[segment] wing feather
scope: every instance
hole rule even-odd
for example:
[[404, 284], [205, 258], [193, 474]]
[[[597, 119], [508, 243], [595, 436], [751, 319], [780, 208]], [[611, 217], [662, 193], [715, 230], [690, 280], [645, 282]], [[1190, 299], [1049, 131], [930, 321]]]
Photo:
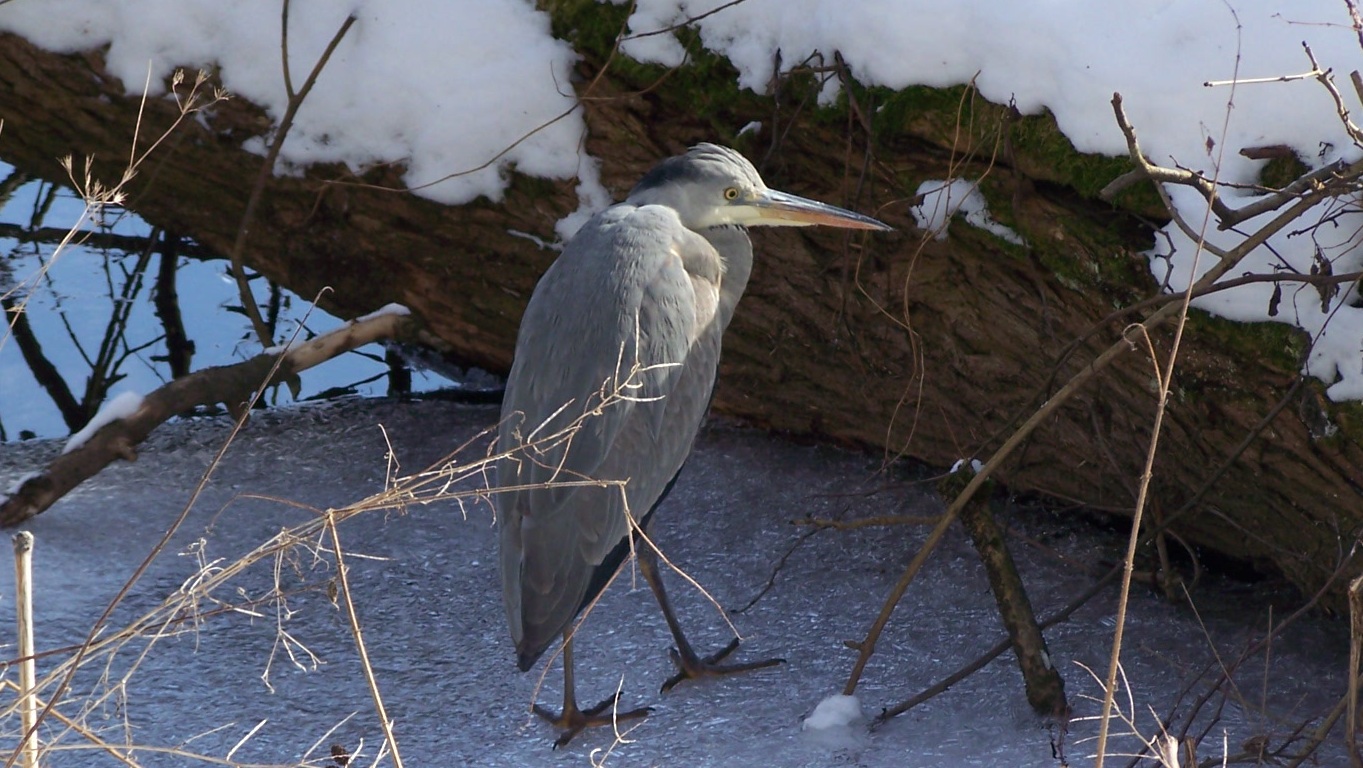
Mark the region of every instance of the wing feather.
[[[594, 571], [630, 532], [626, 511], [638, 518], [649, 510], [686, 459], [707, 406], [719, 356], [720, 325], [716, 320], [722, 264], [707, 240], [684, 228], [670, 208], [621, 204], [594, 218], [579, 232], [537, 285], [522, 323], [502, 411], [498, 451], [515, 453], [498, 464], [498, 483], [503, 489], [494, 496], [500, 526], [504, 595], [513, 637], [525, 668], [562, 632], [581, 606]], [[618, 488], [570, 483], [589, 480], [626, 482], [624, 495]]]

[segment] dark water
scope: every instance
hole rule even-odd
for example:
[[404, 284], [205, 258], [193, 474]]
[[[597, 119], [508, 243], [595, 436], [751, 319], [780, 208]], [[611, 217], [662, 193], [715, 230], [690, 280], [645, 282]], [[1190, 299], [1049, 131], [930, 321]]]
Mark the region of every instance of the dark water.
[[[28, 178], [0, 162], [0, 289], [7, 327], [0, 339], [0, 441], [63, 436], [76, 430], [110, 397], [129, 390], [144, 395], [179, 375], [213, 365], [231, 364], [262, 351], [245, 313], [229, 262], [191, 242], [153, 227], [130, 212], [119, 208], [91, 209], [70, 189]], [[445, 377], [408, 370], [376, 344], [344, 355], [303, 374], [298, 400], [351, 395], [370, 396], [429, 390], [452, 384]], [[275, 342], [307, 338], [339, 326], [342, 321], [310, 305], [310, 297], [299, 297], [248, 270], [254, 301], [273, 330]], [[274, 388], [263, 399], [269, 406], [294, 400], [288, 388]]]

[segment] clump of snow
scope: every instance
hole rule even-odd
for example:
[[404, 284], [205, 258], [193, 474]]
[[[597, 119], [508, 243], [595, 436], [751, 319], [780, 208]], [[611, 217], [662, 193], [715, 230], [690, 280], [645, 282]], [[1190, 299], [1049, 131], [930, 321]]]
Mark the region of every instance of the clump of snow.
[[134, 392], [123, 392], [105, 403], [85, 427], [70, 437], [65, 444], [62, 451], [63, 455], [81, 447], [103, 426], [117, 420], [127, 418], [139, 410], [143, 401], [143, 396]]
[[751, 121], [743, 126], [736, 134], [738, 136], [742, 136], [751, 133], [755, 135], [761, 131], [763, 125], [761, 121]]
[[922, 197], [922, 202], [912, 207], [911, 212], [918, 227], [933, 233], [936, 240], [945, 240], [950, 219], [957, 211], [968, 196], [975, 192], [975, 184], [960, 179], [953, 181], [929, 180], [920, 184], [916, 194]]
[[0, 492], [0, 505], [7, 503], [10, 498], [30, 479], [41, 476], [42, 472], [32, 471], [21, 475], [11, 482], [4, 492]]
[[[979, 459], [969, 459], [969, 465], [971, 472], [978, 473], [983, 469], [984, 465]], [[955, 473], [961, 471], [967, 463], [967, 459], [958, 459], [950, 468], [949, 473]]]
[[820, 702], [809, 716], [803, 721], [802, 730], [823, 730], [847, 727], [859, 721], [863, 715], [859, 699], [853, 695], [835, 694], [827, 697]]
[[950, 219], [959, 214], [970, 224], [1016, 245], [1025, 245], [1023, 238], [1010, 228], [994, 220], [989, 213], [986, 200], [979, 191], [977, 183], [959, 179], [951, 181], [933, 180], [922, 182], [917, 191], [917, 195], [922, 197], [922, 202], [912, 207], [911, 212], [919, 228], [933, 232], [935, 239], [942, 240], [946, 237]]
[[387, 315], [407, 316], [411, 314], [411, 310], [404, 305], [397, 303], [389, 303], [375, 311], [359, 317], [354, 320], [356, 324]]
[[540, 237], [530, 233], [515, 229], [507, 229], [506, 233], [511, 236], [528, 240], [536, 245], [538, 249], [543, 250], [560, 251], [564, 248], [562, 243], [551, 243]]
[[300, 339], [295, 337], [283, 343], [269, 346], [262, 349], [262, 354], [269, 355], [278, 355], [287, 353], [302, 343], [306, 343], [306, 339]]

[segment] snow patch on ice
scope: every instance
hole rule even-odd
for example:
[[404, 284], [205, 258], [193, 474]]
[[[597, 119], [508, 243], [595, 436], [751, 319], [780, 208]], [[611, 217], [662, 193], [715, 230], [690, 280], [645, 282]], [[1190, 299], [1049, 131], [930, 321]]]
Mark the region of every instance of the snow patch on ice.
[[815, 731], [846, 727], [856, 723], [862, 718], [862, 709], [858, 698], [853, 695], [836, 694], [827, 697], [820, 702], [809, 716], [803, 721], [802, 730]]
[[134, 392], [124, 392], [109, 400], [96, 414], [85, 427], [69, 438], [62, 451], [63, 454], [69, 453], [81, 447], [102, 427], [116, 420], [124, 419], [136, 413], [143, 403], [143, 396]]

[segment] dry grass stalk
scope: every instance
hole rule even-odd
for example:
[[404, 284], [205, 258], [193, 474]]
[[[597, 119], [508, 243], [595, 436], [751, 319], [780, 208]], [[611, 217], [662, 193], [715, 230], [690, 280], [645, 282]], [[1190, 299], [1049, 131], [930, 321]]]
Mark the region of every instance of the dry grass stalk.
[[[381, 491], [340, 509], [318, 510], [295, 504], [313, 513], [308, 521], [282, 530], [233, 561], [210, 557], [206, 540], [198, 540], [186, 550], [198, 568], [156, 606], [117, 629], [92, 632], [84, 644], [56, 663], [32, 688], [45, 699], [45, 713], [68, 727], [44, 745], [44, 753], [96, 748], [128, 765], [137, 765], [136, 754], [168, 753], [199, 764], [257, 768], [257, 764], [240, 761], [234, 756], [264, 724], [251, 728], [224, 757], [178, 747], [132, 744], [130, 723], [124, 720], [125, 744], [116, 744], [88, 723], [111, 703], [127, 718], [125, 692], [132, 677], [162, 639], [205, 630], [212, 619], [233, 613], [263, 619], [273, 611], [276, 624], [276, 649], [302, 670], [312, 668], [317, 658], [286, 626], [293, 613], [287, 602], [293, 593], [283, 585], [288, 571], [319, 567], [334, 568], [339, 577], [338, 597], [345, 603], [360, 660], [385, 740], [374, 759], [375, 766], [391, 754], [392, 765], [402, 766], [376, 678], [368, 662], [337, 527], [360, 514], [403, 512], [410, 506], [454, 502], [467, 517], [466, 504], [489, 501], [488, 469], [504, 459], [540, 461], [571, 441], [583, 424], [615, 405], [636, 399], [637, 381], [650, 368], [636, 364], [604, 383], [582, 414], [558, 431], [536, 430], [519, 445], [506, 452], [487, 451], [473, 460], [463, 460], [473, 446], [486, 440], [494, 428], [481, 431], [427, 470], [406, 476], [390, 476]], [[78, 669], [103, 667], [102, 688], [71, 699], [62, 698]], [[270, 570], [274, 587], [263, 594], [244, 595], [234, 588], [249, 570], [262, 567]], [[623, 482], [565, 476], [550, 483], [559, 486], [623, 487]], [[0, 705], [0, 725], [17, 717], [21, 708], [17, 700]], [[322, 757], [308, 758], [305, 765], [326, 765]], [[321, 738], [307, 754], [320, 754]], [[267, 678], [274, 655], [265, 662]], [[159, 545], [147, 562], [161, 553]], [[267, 498], [245, 494], [238, 498]], [[182, 524], [183, 514], [171, 529]]]
[[16, 571], [16, 605], [19, 660], [20, 719], [22, 731], [20, 746], [24, 768], [39, 768], [39, 738], [37, 733], [36, 668], [33, 619], [32, 582], [32, 556], [34, 537], [30, 532], [22, 531], [13, 536]]

